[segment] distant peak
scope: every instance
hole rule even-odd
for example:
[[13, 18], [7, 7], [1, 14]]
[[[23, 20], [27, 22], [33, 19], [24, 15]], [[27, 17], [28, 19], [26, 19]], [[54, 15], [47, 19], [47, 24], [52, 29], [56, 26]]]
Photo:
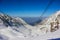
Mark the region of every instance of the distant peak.
[[4, 16], [4, 14], [0, 12], [0, 15], [3, 16]]
[[56, 15], [59, 15], [60, 14], [60, 10], [58, 11], [57, 11]]

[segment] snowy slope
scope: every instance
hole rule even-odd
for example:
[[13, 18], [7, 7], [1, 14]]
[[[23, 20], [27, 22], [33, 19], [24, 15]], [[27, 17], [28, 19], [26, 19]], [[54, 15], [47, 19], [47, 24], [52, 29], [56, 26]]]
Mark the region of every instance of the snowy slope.
[[[6, 36], [6, 39], [8, 39], [8, 40], [48, 40], [48, 39], [60, 38], [60, 29], [52, 33], [48, 33], [40, 36], [35, 36], [35, 37], [23, 37], [23, 35], [19, 33], [20, 35], [16, 35], [16, 33], [14, 31], [15, 35], [11, 33], [11, 32], [9, 33], [9, 32], [7, 33], [7, 35], [4, 35], [6, 33], [0, 35], [3, 35], [4, 40], [5, 38], [4, 36]], [[6, 30], [6, 31], [8, 31]], [[18, 33], [17, 34], [18, 34]], [[22, 36], [21, 35], [22, 35]]]
[[[2, 13], [0, 14], [0, 31], [1, 33], [4, 33], [5, 35], [8, 34], [8, 32], [10, 33], [10, 32], [12, 30], [13, 31], [14, 30], [16, 32], [24, 34], [24, 36], [29, 35], [30, 34], [29, 29], [31, 29], [32, 26], [30, 28], [30, 25], [28, 24], [23, 20], [21, 18], [17, 17], [16, 18], [13, 17], [13, 18], [5, 14], [2, 14]], [[10, 28], [10, 31], [6, 31], [7, 30]], [[4, 29], [4, 31], [1, 31], [2, 29]], [[8, 36], [11, 35], [11, 34], [8, 35]], [[5, 34], [5, 33], [7, 33]], [[6, 31], [6, 32], [5, 31]], [[14, 32], [13, 32], [14, 33]]]
[[[13, 18], [9, 16], [4, 14], [0, 14], [0, 40], [45, 40], [53, 38], [60, 38], [60, 26], [59, 24], [59, 29], [53, 32], [50, 32], [50, 29], [51, 25], [50, 24], [51, 22], [55, 22], [56, 20], [56, 18], [59, 22], [60, 24], [60, 19], [59, 21], [60, 17], [60, 11], [56, 11], [58, 12], [54, 14], [40, 23], [39, 24], [34, 26], [30, 25], [23, 20], [23, 19], [18, 17], [14, 18], [13, 16]], [[42, 25], [41, 26], [41, 24], [42, 24]]]
[[40, 23], [34, 26], [38, 27], [39, 31], [42, 27], [42, 29], [46, 34], [46, 31], [50, 32], [51, 28], [51, 23], [55, 23], [53, 25], [54, 26], [58, 25], [56, 23], [59, 22], [58, 26], [59, 25], [60, 27], [60, 11], [57, 11], [57, 12], [46, 19], [44, 20]]
[[[43, 24], [41, 25], [49, 24], [54, 21], [55, 21], [57, 17], [58, 21], [60, 18], [60, 11], [58, 11], [52, 15], [44, 20], [40, 23], [37, 25]], [[60, 21], [59, 21], [59, 22], [60, 22]]]

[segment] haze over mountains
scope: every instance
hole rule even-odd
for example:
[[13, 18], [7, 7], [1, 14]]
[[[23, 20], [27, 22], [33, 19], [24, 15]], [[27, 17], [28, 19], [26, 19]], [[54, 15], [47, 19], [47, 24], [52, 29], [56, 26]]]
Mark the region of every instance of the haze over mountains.
[[44, 19], [48, 17], [41, 17], [43, 18], [37, 17], [20, 17], [29, 24], [33, 26], [36, 24], [34, 23], [39, 23], [40, 22]]
[[[1, 40], [20, 40], [20, 39], [22, 40], [25, 39], [26, 40], [27, 39], [27, 40], [30, 40], [31, 39], [31, 40], [38, 40], [36, 38], [43, 40], [42, 39], [44, 40], [44, 39], [52, 38], [52, 37], [55, 38], [56, 37], [57, 38], [57, 37], [60, 37], [59, 35], [60, 35], [59, 29], [60, 30], [60, 11], [58, 11], [54, 14], [52, 16], [49, 17], [44, 20], [43, 20], [44, 18], [40, 19], [39, 18], [36, 18], [36, 20], [35, 20], [35, 17], [34, 20], [32, 21], [33, 22], [33, 25], [28, 23], [28, 21], [31, 22], [30, 19], [32, 20], [33, 18], [26, 18], [25, 19], [20, 17], [11, 17], [12, 16], [6, 15], [6, 14], [0, 13], [0, 38]], [[34, 23], [36, 23], [35, 25]], [[51, 23], [53, 23], [52, 25]], [[55, 35], [54, 37], [53, 35]], [[50, 26], [53, 25], [53, 26]], [[35, 22], [35, 21], [37, 21]], [[52, 33], [52, 32], [54, 32]], [[44, 35], [46, 35], [44, 36]], [[56, 36], [56, 35], [58, 35]], [[49, 36], [47, 37], [47, 36]], [[43, 38], [45, 38], [43, 39]], [[29, 19], [29, 20], [28, 19]], [[39, 20], [40, 20], [40, 21]], [[41, 20], [42, 20], [42, 21]], [[34, 22], [33, 21], [34, 21]], [[58, 31], [57, 30], [58, 30]], [[32, 39], [31, 38], [32, 38]], [[34, 39], [35, 38], [35, 39]]]

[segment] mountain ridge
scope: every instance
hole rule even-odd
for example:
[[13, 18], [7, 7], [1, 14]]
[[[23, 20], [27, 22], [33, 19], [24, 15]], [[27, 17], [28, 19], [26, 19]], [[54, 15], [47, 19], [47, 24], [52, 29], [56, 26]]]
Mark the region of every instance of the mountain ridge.
[[[14, 17], [13, 18], [7, 15], [4, 15], [2, 14], [0, 15], [0, 18], [1, 20], [0, 20], [0, 26], [2, 21], [3, 22], [2, 25], [6, 27], [4, 28], [1, 26], [0, 27], [2, 27], [0, 30], [0, 34], [4, 35], [10, 38], [9, 40], [13, 40], [14, 39], [15, 40], [15, 38], [19, 40], [21, 38], [21, 36], [24, 37], [26, 39], [27, 36], [29, 38], [29, 37], [33, 39], [34, 38], [36, 39], [38, 37], [38, 39], [42, 38], [42, 37], [45, 38], [45, 37], [48, 38], [48, 37], [52, 37], [53, 34], [55, 35], [55, 33], [57, 33], [56, 35], [59, 34], [59, 31], [58, 31], [58, 33], [57, 33], [57, 30], [60, 30], [60, 11], [57, 11], [56, 13], [49, 17], [48, 18], [42, 21], [42, 26], [41, 23], [37, 23], [38, 25], [34, 25], [34, 26], [30, 25], [24, 21], [23, 19], [20, 18], [20, 17], [15, 18]], [[11, 21], [12, 23], [10, 23]], [[12, 24], [11, 26], [10, 24]], [[50, 34], [51, 36], [49, 36]], [[26, 24], [28, 24], [26, 25]], [[6, 26], [6, 25], [8, 25]], [[60, 37], [59, 35], [58, 35]], [[8, 24], [9, 23], [9, 24]], [[38, 36], [39, 36], [39, 37]], [[48, 36], [48, 37], [47, 37]], [[53, 36], [54, 37], [54, 36]], [[29, 40], [29, 39], [28, 40]]]

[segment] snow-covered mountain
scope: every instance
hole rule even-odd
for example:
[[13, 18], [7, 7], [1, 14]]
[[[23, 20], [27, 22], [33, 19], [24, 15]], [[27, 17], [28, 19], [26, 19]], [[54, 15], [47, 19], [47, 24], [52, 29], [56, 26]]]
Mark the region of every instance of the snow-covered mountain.
[[[39, 40], [42, 39], [40, 40], [49, 39], [53, 37], [54, 38], [57, 37], [56, 38], [59, 37], [60, 37], [59, 34], [60, 36], [60, 31], [59, 33], [60, 27], [60, 19], [59, 21], [60, 17], [60, 11], [57, 11], [56, 13], [44, 20], [40, 23], [38, 23], [38, 24], [34, 26], [30, 25], [21, 18], [19, 17], [12, 17], [5, 14], [0, 13], [0, 39], [3, 40], [37, 40], [37, 39]], [[52, 36], [53, 35], [54, 35], [56, 36]], [[57, 32], [57, 30], [58, 30], [58, 31]], [[53, 32], [52, 33], [52, 31], [53, 31]], [[57, 35], [58, 35], [59, 36], [57, 36]], [[48, 36], [48, 37], [47, 38], [47, 36]]]
[[56, 22], [54, 21], [58, 20], [60, 24], [60, 19], [59, 21], [60, 17], [60, 11], [58, 11], [52, 15], [44, 20], [37, 25], [42, 24], [42, 25], [46, 24], [50, 24], [52, 22]]
[[19, 26], [24, 24], [28, 24], [20, 18], [16, 17], [17, 18], [13, 18], [9, 16], [4, 14], [0, 14], [0, 22], [1, 22], [6, 26]]
[[[3, 29], [3, 30], [6, 30], [6, 29], [9, 30], [10, 27], [10, 32], [12, 28], [12, 31], [15, 31], [27, 35], [29, 34], [29, 29], [31, 29], [29, 24], [26, 23], [23, 19], [21, 19], [20, 17], [12, 17], [2, 13], [0, 14], [0, 28], [1, 30]], [[3, 31], [3, 32], [8, 32], [8, 31]], [[29, 29], [28, 28], [29, 28]], [[2, 33], [2, 32], [1, 33]], [[8, 33], [7, 34], [8, 34]]]
[[37, 28], [45, 28], [50, 31], [51, 31], [52, 26], [53, 28], [57, 26], [60, 26], [60, 11], [58, 11], [52, 15], [41, 22], [36, 25], [37, 26], [39, 27]]
[[[2, 13], [0, 14], [0, 32], [1, 32], [1, 34], [3, 34], [8, 36], [11, 35], [12, 36], [12, 34], [9, 33], [15, 33], [15, 32], [19, 32], [15, 34], [20, 35], [20, 34], [18, 34], [18, 33], [22, 33], [24, 36], [30, 35], [30, 30], [33, 29], [33, 27], [25, 22], [22, 18], [19, 17], [11, 17], [11, 16]], [[13, 31], [15, 31], [13, 32]], [[2, 31], [3, 30], [3, 31]], [[8, 32], [8, 33], [7, 32]], [[6, 33], [7, 33], [7, 34]]]

